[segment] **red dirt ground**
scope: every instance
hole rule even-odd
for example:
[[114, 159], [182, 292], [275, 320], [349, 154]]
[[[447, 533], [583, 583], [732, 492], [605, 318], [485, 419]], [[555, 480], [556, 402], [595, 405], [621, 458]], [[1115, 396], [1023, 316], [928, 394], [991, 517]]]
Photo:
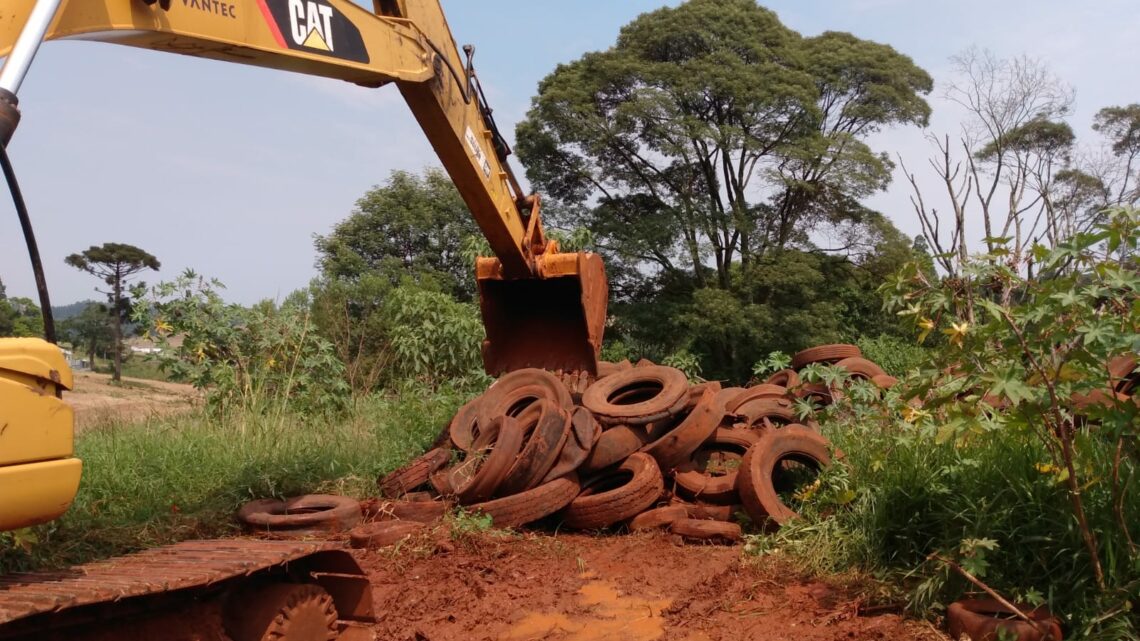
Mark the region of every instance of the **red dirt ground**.
[[372, 576], [377, 623], [377, 638], [396, 641], [529, 641], [533, 640], [592, 641], [619, 639], [634, 641], [726, 641], [731, 640], [800, 641], [861, 640], [943, 641], [947, 638], [924, 622], [909, 621], [893, 614], [857, 616], [858, 598], [840, 587], [794, 575], [778, 562], [745, 559], [741, 547], [678, 545], [664, 534], [595, 537], [586, 535], [527, 535], [505, 538], [482, 533], [453, 540], [438, 534], [404, 542], [394, 550], [360, 551], [357, 556]]

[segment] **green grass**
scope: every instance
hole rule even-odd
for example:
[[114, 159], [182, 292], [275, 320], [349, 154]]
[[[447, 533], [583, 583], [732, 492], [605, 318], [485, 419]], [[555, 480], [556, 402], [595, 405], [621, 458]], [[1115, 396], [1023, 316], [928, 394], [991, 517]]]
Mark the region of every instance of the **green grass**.
[[247, 414], [217, 421], [200, 412], [134, 424], [105, 424], [86, 431], [77, 438], [76, 452], [85, 462], [80, 491], [70, 511], [60, 520], [0, 541], [0, 572], [78, 563], [190, 538], [223, 536], [238, 531], [232, 515], [243, 502], [256, 498], [315, 492], [341, 493], [361, 498], [374, 495], [377, 476], [396, 468], [423, 451], [464, 400], [462, 393], [454, 390], [431, 391], [411, 386], [402, 392], [361, 399], [349, 416], [333, 419], [317, 419], [288, 416], [278, 420]]
[[[169, 377], [160, 369], [157, 362], [140, 356], [136, 355], [126, 358], [122, 364], [122, 377], [164, 381], [170, 381]], [[106, 360], [100, 360], [94, 371], [103, 374], [112, 374], [114, 364]]]
[[[1042, 464], [1050, 459], [1040, 443], [1028, 435], [1011, 430], [979, 431], [966, 440], [940, 443], [932, 436], [893, 422], [841, 420], [823, 424], [834, 445], [846, 453], [844, 464], [825, 472], [821, 490], [801, 512], [805, 517], [782, 529], [776, 536], [751, 538], [748, 548], [759, 555], [777, 550], [788, 553], [806, 569], [826, 573], [854, 570], [882, 580], [875, 588], [894, 593], [888, 599], [908, 601], [912, 611], [925, 616], [974, 589], [961, 576], [927, 557], [934, 552], [976, 568], [985, 582], [1014, 599], [1043, 599], [1063, 619], [1067, 639], [1138, 639], [1140, 622], [1131, 606], [1140, 596], [1140, 558], [1131, 557], [1113, 514], [1111, 486], [1104, 474], [1091, 474], [1083, 493], [1091, 527], [1098, 532], [1109, 589], [1100, 593], [1092, 578], [1088, 556], [1063, 486]], [[1083, 462], [1090, 469], [1109, 470], [1112, 446], [1093, 434], [1082, 441]], [[964, 540], [992, 539], [997, 549], [985, 552], [981, 563], [961, 551]], [[1140, 513], [1132, 497], [1125, 513], [1132, 533], [1140, 532]], [[1128, 497], [1140, 496], [1140, 479], [1128, 483]]]

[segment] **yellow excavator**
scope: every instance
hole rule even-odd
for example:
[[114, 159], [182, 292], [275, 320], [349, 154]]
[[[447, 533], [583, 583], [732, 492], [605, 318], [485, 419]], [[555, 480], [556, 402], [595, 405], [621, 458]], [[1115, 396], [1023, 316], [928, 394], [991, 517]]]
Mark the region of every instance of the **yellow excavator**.
[[[492, 376], [525, 367], [596, 374], [608, 293], [602, 260], [593, 253], [559, 253], [557, 242], [545, 237], [538, 195], [524, 193], [506, 160], [511, 150], [497, 129], [472, 64], [473, 49], [457, 47], [438, 0], [374, 0], [372, 12], [349, 0], [2, 0], [0, 12], [0, 145], [6, 148], [19, 122], [18, 91], [42, 42], [62, 38], [94, 40], [325, 77], [373, 88], [396, 84], [496, 255], [476, 260], [476, 277], [486, 334], [482, 349], [486, 369]], [[166, 641], [370, 640], [371, 594], [367, 577], [348, 552], [327, 542], [236, 539], [185, 542], [56, 573], [0, 576], [0, 639], [162, 639]], [[0, 339], [0, 532], [51, 521], [66, 512], [79, 488], [82, 463], [73, 453], [73, 411], [61, 398], [73, 385], [72, 374], [58, 347], [40, 339]], [[39, 257], [6, 151], [0, 154], [36, 265]], [[36, 271], [45, 310], [50, 310], [40, 269]]]

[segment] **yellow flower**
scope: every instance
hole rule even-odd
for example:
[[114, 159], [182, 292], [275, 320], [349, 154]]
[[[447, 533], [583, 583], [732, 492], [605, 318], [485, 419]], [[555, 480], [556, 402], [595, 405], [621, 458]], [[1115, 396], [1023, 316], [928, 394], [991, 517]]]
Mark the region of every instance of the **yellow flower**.
[[922, 330], [919, 335], [918, 340], [919, 343], [923, 343], [934, 327], [934, 322], [928, 318], [922, 318], [917, 322], [917, 326]]
[[911, 423], [916, 423], [921, 420], [930, 417], [930, 413], [926, 410], [915, 408], [907, 405], [903, 410], [903, 417], [906, 422]]
[[167, 322], [161, 319], [156, 321], [155, 327], [155, 331], [160, 334], [167, 334], [173, 331], [172, 326]]
[[270, 357], [267, 362], [267, 366], [268, 368], [272, 368], [276, 365], [276, 361], [274, 357]]
[[795, 493], [795, 498], [802, 502], [810, 500], [820, 488], [821, 483], [820, 479], [817, 478], [814, 482]]
[[949, 337], [950, 341], [958, 347], [962, 346], [964, 338], [968, 332], [969, 327], [969, 323], [965, 321], [958, 323], [952, 323], [950, 328], [943, 330], [943, 333]]
[[1038, 463], [1034, 465], [1036, 470], [1043, 474], [1051, 474], [1056, 472], [1057, 468], [1053, 464], [1049, 463]]

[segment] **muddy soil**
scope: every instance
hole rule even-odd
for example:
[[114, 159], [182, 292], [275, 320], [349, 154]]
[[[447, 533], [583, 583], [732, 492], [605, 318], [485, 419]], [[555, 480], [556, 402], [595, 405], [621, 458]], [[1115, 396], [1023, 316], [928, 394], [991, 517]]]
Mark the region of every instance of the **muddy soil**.
[[397, 550], [363, 551], [357, 554], [373, 580], [378, 638], [399, 641], [530, 641], [534, 640], [595, 641], [618, 639], [634, 641], [726, 641], [730, 640], [803, 641], [891, 639], [901, 641], [940, 640], [947, 638], [926, 623], [907, 620], [893, 614], [858, 616], [860, 598], [846, 588], [796, 575], [783, 563], [744, 558], [741, 546], [678, 545], [665, 534], [596, 537], [585, 535], [528, 535], [505, 538], [484, 534], [456, 537], [438, 533], [402, 543]]
[[75, 389], [64, 394], [64, 400], [75, 409], [77, 429], [82, 430], [108, 422], [125, 422], [138, 421], [157, 416], [164, 416], [188, 411], [201, 403], [202, 398], [199, 391], [188, 385], [144, 379], [124, 378], [121, 385], [112, 385], [110, 375], [87, 372], [75, 372]]

